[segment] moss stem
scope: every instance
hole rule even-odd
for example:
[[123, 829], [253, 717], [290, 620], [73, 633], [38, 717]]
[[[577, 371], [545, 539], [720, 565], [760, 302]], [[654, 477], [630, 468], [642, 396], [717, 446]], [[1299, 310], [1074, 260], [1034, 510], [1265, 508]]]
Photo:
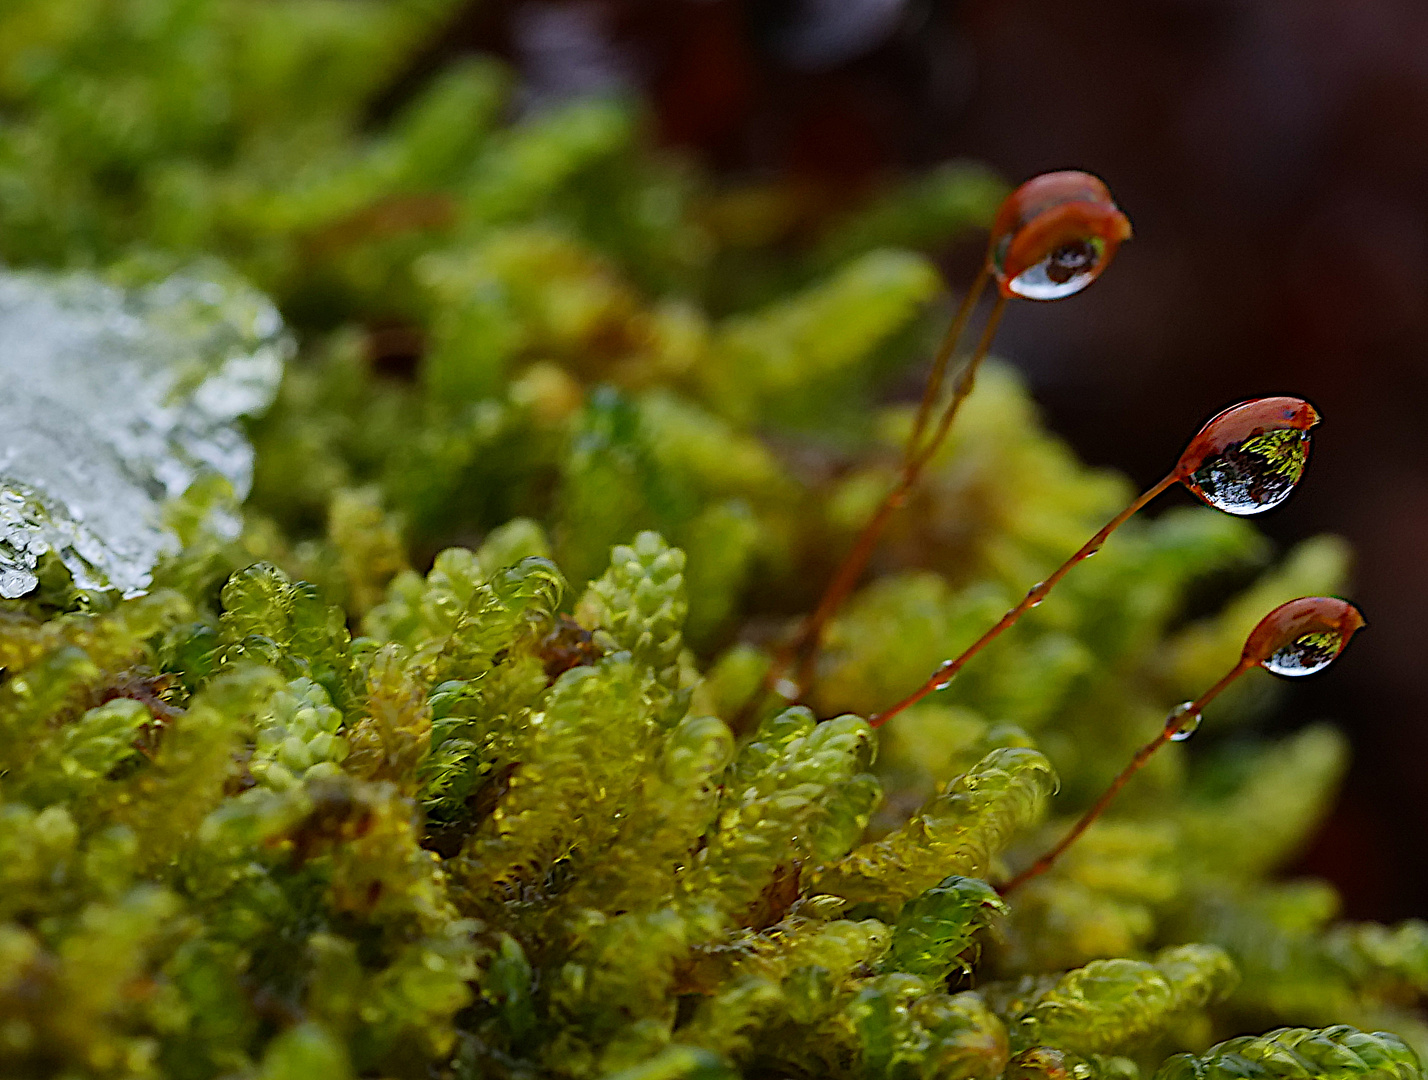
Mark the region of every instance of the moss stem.
[[[1149, 760], [1162, 746], [1171, 741], [1176, 733], [1175, 714], [1171, 715], [1156, 738], [1139, 749], [1128, 764], [1116, 777], [1096, 801], [1057, 844], [1033, 863], [1000, 887], [999, 891], [1004, 897], [1027, 881], [1047, 871], [1064, 852], [1099, 818], [1125, 785]], [[1256, 664], [1253, 659], [1242, 657], [1240, 661], [1218, 682], [1187, 707], [1196, 716], [1227, 687]]]
[[[891, 516], [903, 505], [926, 467], [943, 444], [960, 409], [973, 388], [980, 367], [990, 348], [1008, 300], [999, 296], [989, 314], [976, 348], [958, 375], [950, 398], [931, 437], [919, 448], [935, 399], [939, 395], [948, 363], [990, 276], [984, 268], [963, 300], [934, 357], [933, 368], [904, 452], [904, 464], [897, 484], [881, 501], [828, 583], [814, 612], [804, 621], [791, 641], [777, 651], [757, 690], [735, 716], [731, 726], [737, 731], [745, 729], [769, 692], [775, 692], [789, 702], [798, 700], [809, 686], [826, 627], [861, 578]], [[786, 676], [796, 663], [798, 672], [792, 681]]]
[[870, 724], [876, 728], [935, 691], [944, 688], [968, 662], [1001, 634], [1017, 622], [1026, 612], [1039, 605], [1072, 568], [1098, 551], [1114, 531], [1150, 502], [1178, 481], [1173, 472], [1143, 493], [1109, 522], [1049, 576], [1030, 590], [1025, 597], [970, 646], [955, 658], [944, 662], [922, 686], [888, 709], [870, 718]]
[[990, 270], [984, 265], [963, 299], [936, 351], [929, 376], [906, 446], [904, 460], [909, 463], [914, 457], [937, 400], [940, 396], [948, 364], [974, 310], [990, 279]]

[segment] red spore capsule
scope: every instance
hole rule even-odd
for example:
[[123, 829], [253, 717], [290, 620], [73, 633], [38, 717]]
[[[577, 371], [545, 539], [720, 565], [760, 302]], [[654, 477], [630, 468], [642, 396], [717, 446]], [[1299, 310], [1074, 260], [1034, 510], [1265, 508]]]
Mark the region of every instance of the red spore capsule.
[[1114, 203], [1105, 184], [1095, 176], [1081, 171], [1060, 171], [1036, 176], [1016, 189], [1001, 205], [991, 230], [987, 262], [1003, 296], [1048, 301], [1071, 296], [1088, 286], [1110, 262], [1120, 243], [1132, 236], [1131, 223]]
[[1310, 428], [1319, 422], [1320, 416], [1310, 403], [1296, 397], [1271, 397], [1248, 401], [1224, 410], [1205, 424], [1183, 453], [1175, 469], [1175, 477], [1209, 505], [1231, 514], [1246, 516], [1266, 511], [1284, 502], [1302, 476], [1310, 448]]
[[1259, 665], [1276, 674], [1293, 677], [1313, 674], [1328, 666], [1342, 651], [1354, 633], [1366, 625], [1361, 613], [1352, 603], [1335, 597], [1303, 597], [1279, 606], [1262, 619], [1247, 639], [1243, 655], [1243, 660]]

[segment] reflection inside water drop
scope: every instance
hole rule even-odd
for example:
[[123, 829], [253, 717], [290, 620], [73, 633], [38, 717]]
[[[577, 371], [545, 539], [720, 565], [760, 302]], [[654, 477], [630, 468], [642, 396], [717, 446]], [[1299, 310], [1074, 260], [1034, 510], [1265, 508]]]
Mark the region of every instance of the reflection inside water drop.
[[1300, 636], [1276, 651], [1261, 662], [1264, 667], [1276, 674], [1293, 677], [1309, 675], [1324, 669], [1336, 658], [1344, 643], [1342, 635], [1334, 630], [1323, 630]]
[[1287, 498], [1302, 476], [1308, 456], [1310, 436], [1307, 430], [1285, 428], [1261, 433], [1227, 447], [1220, 453], [1208, 459], [1185, 481], [1204, 501], [1223, 511], [1240, 516], [1257, 514], [1277, 506]]
[[1007, 289], [1019, 297], [1035, 300], [1056, 300], [1075, 294], [1089, 285], [1099, 273], [1105, 243], [1098, 237], [1083, 237], [1063, 244], [1053, 250], [1044, 258], [1007, 283]]
[[1202, 720], [1202, 716], [1193, 706], [1193, 702], [1185, 702], [1175, 708], [1167, 718], [1165, 725], [1165, 729], [1171, 741], [1184, 741], [1190, 738], [1198, 729]]

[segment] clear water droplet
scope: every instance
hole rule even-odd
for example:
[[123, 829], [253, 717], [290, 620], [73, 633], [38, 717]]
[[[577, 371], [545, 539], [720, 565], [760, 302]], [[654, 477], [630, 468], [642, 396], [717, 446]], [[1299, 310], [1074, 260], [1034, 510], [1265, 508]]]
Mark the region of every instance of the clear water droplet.
[[[940, 664], [937, 670], [939, 674], [947, 671], [953, 666], [954, 662], [952, 659], [947, 659]], [[952, 680], [948, 679], [949, 680], [941, 682], [934, 688], [938, 691], [946, 690], [951, 684]]]
[[1193, 702], [1185, 702], [1175, 708], [1167, 718], [1165, 728], [1170, 740], [1180, 742], [1189, 739], [1200, 727], [1203, 717], [1193, 706]]
[[1015, 295], [1031, 300], [1054, 300], [1071, 296], [1087, 287], [1100, 273], [1105, 245], [1099, 237], [1082, 237], [1062, 244], [1038, 262], [1007, 282], [1007, 289]]
[[1310, 436], [1307, 430], [1284, 428], [1260, 433], [1230, 445], [1207, 460], [1186, 479], [1187, 485], [1207, 503], [1225, 512], [1239, 516], [1248, 516], [1266, 511], [1284, 502], [1302, 477], [1310, 448]]
[[1263, 666], [1272, 672], [1283, 676], [1296, 677], [1313, 674], [1325, 668], [1337, 657], [1344, 644], [1343, 636], [1336, 630], [1325, 629], [1299, 636], [1277, 650], [1261, 662]]

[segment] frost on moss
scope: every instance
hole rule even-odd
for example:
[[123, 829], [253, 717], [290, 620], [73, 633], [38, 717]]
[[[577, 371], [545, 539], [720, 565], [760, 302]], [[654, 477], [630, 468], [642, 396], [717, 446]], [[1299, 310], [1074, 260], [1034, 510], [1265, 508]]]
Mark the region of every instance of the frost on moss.
[[[121, 523], [166, 537], [159, 562], [122, 581], [83, 543], [45, 555], [24, 536], [25, 594], [0, 605], [0, 1075], [17, 1078], [717, 1080], [741, 1076], [876, 1080], [1135, 1080], [1142, 1075], [1416, 1078], [1428, 981], [1423, 926], [1341, 923], [1328, 885], [1275, 881], [1328, 803], [1344, 763], [1343, 739], [1323, 725], [1271, 740], [1253, 727], [1274, 686], [1250, 678], [1212, 706], [1205, 726], [1241, 725], [1233, 757], [1170, 747], [1058, 867], [1002, 904], [992, 886], [1047, 845], [1180, 701], [1229, 666], [1248, 621], [1288, 596], [1337, 588], [1347, 555], [1335, 540], [1311, 540], [1280, 559], [1246, 522], [1180, 506], [1129, 526], [942, 694], [874, 732], [862, 718], [908, 691], [1122, 505], [1126, 481], [1085, 467], [1044, 428], [1014, 374], [992, 364], [879, 554], [879, 570], [832, 623], [807, 706], [743, 714], [779, 631], [808, 609], [832, 561], [892, 482], [911, 410], [881, 407], [892, 379], [926, 357], [945, 300], [928, 258], [948, 239], [987, 223], [1001, 185], [970, 165], [890, 184], [835, 223], [813, 227], [776, 184], [725, 188], [649, 147], [639, 109], [623, 101], [570, 102], [513, 121], [512, 75], [495, 59], [462, 58], [413, 79], [453, 0], [113, 0], [97, 20], [84, 0], [13, 0], [0, 6], [0, 246], [9, 315], [40, 318], [64, 296], [120, 321], [105, 350], [157, 364], [165, 399], [105, 400], [73, 460], [142, 436]], [[282, 345], [276, 311], [301, 343], [266, 414], [244, 425], [253, 467], [231, 421], [265, 405]], [[115, 381], [90, 380], [68, 403], [117, 395]], [[1207, 610], [1207, 585], [1251, 583]]]

